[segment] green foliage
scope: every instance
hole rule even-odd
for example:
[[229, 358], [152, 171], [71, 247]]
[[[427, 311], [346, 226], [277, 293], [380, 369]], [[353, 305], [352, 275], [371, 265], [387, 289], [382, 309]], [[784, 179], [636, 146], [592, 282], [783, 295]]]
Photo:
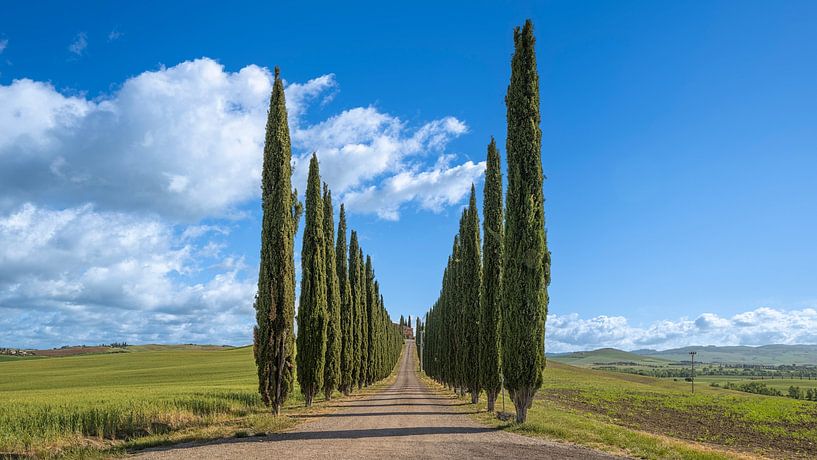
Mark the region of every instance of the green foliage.
[[480, 318], [481, 266], [479, 220], [474, 187], [472, 186], [468, 209], [463, 211], [458, 234], [454, 238], [451, 254], [444, 272], [440, 296], [428, 314], [422, 332], [418, 323], [417, 337], [422, 340], [419, 350], [424, 371], [436, 380], [454, 389], [459, 395], [470, 390], [473, 404], [477, 402], [480, 391], [480, 343], [481, 339]]
[[355, 316], [354, 307], [351, 296], [348, 260], [346, 256], [347, 252], [346, 235], [346, 224], [345, 207], [341, 203], [338, 227], [337, 245], [335, 250], [337, 261], [337, 274], [339, 281], [339, 285], [341, 309], [341, 316], [340, 323], [342, 335], [341, 358], [340, 362], [341, 378], [339, 389], [345, 394], [349, 394], [354, 386], [354, 379], [355, 355], [354, 351], [355, 341], [355, 325], [354, 320]]
[[479, 219], [476, 201], [476, 194], [474, 185], [472, 184], [469, 203], [466, 213], [461, 235], [461, 262], [459, 295], [461, 303], [461, 332], [463, 340], [463, 347], [461, 357], [463, 365], [462, 370], [463, 386], [472, 394], [472, 403], [476, 403], [481, 390], [480, 377], [480, 342], [481, 320], [480, 297], [482, 277]]
[[327, 280], [325, 254], [326, 242], [324, 236], [324, 219], [319, 168], [317, 157], [313, 154], [310, 163], [306, 196], [306, 215], [301, 258], [302, 264], [298, 319], [297, 350], [298, 380], [305, 398], [305, 405], [310, 406], [314, 397], [323, 387], [327, 329]]
[[325, 183], [323, 199], [325, 250], [327, 292], [327, 323], [325, 369], [323, 388], [326, 399], [330, 399], [333, 391], [340, 385], [341, 375], [341, 349], [342, 345], [341, 326], [341, 299], [334, 244], [334, 227], [333, 206], [331, 192]]
[[363, 382], [361, 370], [364, 359], [363, 355], [365, 339], [362, 318], [362, 298], [361, 294], [362, 278], [360, 251], [356, 230], [352, 230], [351, 233], [349, 249], [349, 265], [350, 293], [353, 316], [354, 341], [353, 348], [353, 359], [354, 363], [352, 373], [352, 386], [362, 387]]
[[483, 272], [481, 298], [480, 343], [480, 362], [481, 384], [487, 395], [489, 412], [494, 410], [494, 401], [501, 387], [500, 331], [501, 317], [501, 277], [503, 237], [504, 232], [503, 224], [502, 177], [499, 152], [492, 136], [488, 149], [483, 205], [484, 230], [483, 249]]
[[502, 288], [504, 304], [502, 323], [502, 362], [505, 384], [511, 394], [517, 410], [517, 422], [523, 422], [536, 390], [540, 387], [545, 364], [544, 339], [548, 300], [547, 287], [549, 282], [550, 258], [546, 243], [541, 150], [541, 136], [539, 106], [539, 88], [532, 23], [529, 19], [522, 28], [516, 28], [514, 32], [515, 51], [511, 63], [511, 79], [506, 96], [507, 116], [507, 156], [508, 184], [504, 243]]
[[291, 148], [283, 84], [276, 66], [275, 77], [266, 128], [262, 178], [262, 212], [261, 249], [257, 293], [254, 305], [257, 325], [254, 329], [254, 352], [259, 384], [258, 390], [264, 403], [272, 407], [273, 413], [277, 414], [292, 389], [293, 381], [294, 338], [293, 329], [295, 309], [295, 276], [293, 255], [294, 241], [301, 209], [296, 192], [291, 191]]
[[375, 296], [374, 275], [371, 258], [367, 254], [365, 268], [365, 297], [366, 301], [364, 325], [367, 339], [366, 344], [367, 349], [366, 360], [364, 365], [365, 371], [365, 377], [364, 381], [366, 385], [373, 383], [374, 375], [374, 370], [376, 334], [374, 315], [376, 298]]

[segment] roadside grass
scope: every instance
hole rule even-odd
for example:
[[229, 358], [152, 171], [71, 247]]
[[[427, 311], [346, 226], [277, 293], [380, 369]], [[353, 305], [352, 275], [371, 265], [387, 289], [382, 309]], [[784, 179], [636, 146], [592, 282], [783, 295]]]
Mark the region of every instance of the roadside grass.
[[[159, 346], [128, 353], [114, 353], [0, 362], [0, 456], [9, 455], [44, 457], [90, 458], [123, 454], [130, 451], [170, 444], [201, 441], [235, 436], [239, 437], [264, 435], [290, 429], [311, 415], [330, 410], [322, 399], [308, 409], [303, 407], [303, 397], [297, 385], [279, 417], [272, 417], [257, 393], [257, 378], [251, 347], [221, 349]], [[390, 378], [354, 394], [352, 398], [380, 389], [396, 376], [394, 372]], [[333, 400], [343, 397], [336, 391]]]
[[[629, 374], [606, 372], [574, 367], [549, 360], [544, 376], [544, 383], [524, 424], [505, 422], [486, 412], [484, 394], [478, 406], [479, 413], [472, 415], [484, 424], [520, 434], [574, 443], [617, 454], [650, 459], [702, 459], [754, 458], [761, 456], [792, 458], [814, 458], [817, 453], [817, 407], [814, 403], [778, 397], [770, 397], [714, 388], [696, 386], [696, 395], [691, 394], [688, 384]], [[424, 380], [443, 394], [452, 394], [423, 375]], [[506, 412], [514, 412], [513, 404], [505, 394]], [[474, 406], [459, 406], [465, 411], [472, 411]], [[502, 400], [498, 399], [496, 409], [502, 411]]]

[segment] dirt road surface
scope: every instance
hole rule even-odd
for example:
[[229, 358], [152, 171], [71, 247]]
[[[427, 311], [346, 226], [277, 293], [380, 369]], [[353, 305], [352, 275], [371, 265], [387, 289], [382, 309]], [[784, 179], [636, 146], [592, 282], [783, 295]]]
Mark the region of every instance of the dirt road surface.
[[164, 448], [144, 451], [134, 458], [145, 460], [176, 459], [252, 459], [258, 458], [299, 459], [404, 459], [411, 458], [444, 459], [532, 458], [541, 459], [606, 459], [615, 458], [606, 454], [577, 446], [535, 439], [482, 426], [465, 413], [456, 410], [454, 406], [467, 404], [459, 400], [432, 393], [418, 378], [415, 368], [414, 342], [409, 341], [402, 360], [396, 381], [391, 387], [362, 399], [338, 402], [334, 412], [317, 416], [315, 420], [301, 424], [293, 431], [261, 437], [234, 439], [205, 444]]

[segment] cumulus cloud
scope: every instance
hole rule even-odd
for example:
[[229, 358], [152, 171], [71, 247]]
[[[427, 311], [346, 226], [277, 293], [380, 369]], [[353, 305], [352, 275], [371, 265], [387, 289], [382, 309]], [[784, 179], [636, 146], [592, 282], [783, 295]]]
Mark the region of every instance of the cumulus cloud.
[[[248, 274], [242, 257], [231, 252], [228, 237], [242, 206], [258, 198], [265, 125], [272, 80], [270, 71], [252, 64], [232, 73], [211, 59], [204, 58], [142, 73], [123, 82], [115, 92], [96, 97], [59, 92], [49, 83], [22, 78], [0, 88], [0, 242], [0, 341], [13, 346], [46, 346], [119, 340], [133, 341], [247, 343], [251, 334], [255, 273]], [[467, 132], [467, 125], [451, 116], [413, 126], [372, 106], [348, 108], [322, 120], [307, 122], [309, 107], [328, 104], [339, 91], [334, 74], [327, 74], [302, 83], [285, 84], [293, 143], [294, 184], [303, 190], [308, 155], [317, 150], [324, 178], [352, 212], [373, 213], [388, 219], [398, 219], [400, 210], [409, 203], [434, 212], [459, 202], [483, 173], [484, 163], [451, 165], [457, 157], [444, 151], [451, 140]], [[71, 52], [82, 55], [88, 40], [80, 33]]]
[[71, 44], [68, 46], [68, 50], [73, 54], [77, 56], [82, 56], [84, 53], [88, 45], [86, 32], [79, 32], [75, 37]]
[[[174, 221], [196, 221], [206, 217], [231, 217], [240, 205], [258, 197], [265, 124], [272, 78], [267, 69], [252, 65], [230, 73], [214, 60], [204, 58], [141, 74], [126, 80], [117, 92], [97, 98], [63, 94], [47, 83], [22, 79], [0, 87], [0, 209], [7, 211], [22, 202], [42, 202], [65, 207], [91, 202], [103, 210], [152, 212]], [[311, 125], [303, 120], [310, 105], [331, 100], [339, 85], [330, 73], [302, 83], [291, 83], [286, 87], [294, 149], [294, 183], [303, 191], [308, 155], [317, 150], [325, 179], [341, 198], [348, 191], [353, 198], [410, 178], [436, 178], [435, 187], [440, 193], [396, 193], [393, 197], [401, 203], [389, 202], [389, 195], [376, 200], [355, 198], [360, 207], [349, 206], [351, 212], [369, 212], [395, 219], [401, 204], [416, 199], [422, 208], [433, 210], [452, 201], [455, 186], [465, 193], [470, 182], [461, 175], [469, 171], [471, 180], [477, 180], [482, 171], [471, 164], [426, 166], [437, 158], [451, 158], [443, 152], [449, 141], [468, 131], [465, 123], [450, 116], [412, 128], [397, 117], [370, 107], [351, 108]]]
[[403, 203], [416, 200], [421, 208], [437, 212], [445, 206], [460, 202], [468, 192], [470, 185], [478, 180], [485, 171], [485, 162], [475, 163], [469, 161], [464, 164], [451, 168], [439, 166], [427, 171], [407, 171], [401, 172], [385, 180], [378, 186], [371, 186], [362, 190], [348, 193], [343, 197], [349, 208], [359, 211], [375, 213], [383, 219], [396, 220], [400, 217], [398, 211]]
[[61, 94], [48, 84], [29, 80], [17, 80], [8, 86], [0, 86], [0, 167], [0, 180], [6, 205], [27, 201], [56, 203], [65, 206], [92, 202], [105, 209], [154, 212], [169, 218], [196, 220], [207, 216], [229, 213], [233, 205], [257, 196], [266, 102], [270, 91], [269, 72], [256, 66], [248, 66], [235, 73], [227, 73], [214, 61], [205, 59], [181, 64], [171, 68], [143, 73], [126, 81], [118, 92], [109, 98], [96, 101]]
[[211, 237], [223, 233], [223, 228], [201, 226], [176, 229], [156, 218], [140, 217], [125, 213], [96, 211], [92, 205], [56, 210], [26, 204], [0, 218], [0, 329], [6, 346], [50, 346], [71, 343], [123, 340], [134, 342], [204, 342], [247, 343], [251, 336], [252, 308], [255, 280], [242, 274], [245, 268], [242, 260], [236, 256], [223, 257], [211, 247], [219, 243]]
[[621, 316], [600, 316], [584, 319], [575, 314], [560, 315], [552, 314], [548, 317], [546, 338], [549, 352], [558, 352], [586, 350], [608, 347], [630, 350], [645, 348], [664, 349], [695, 345], [743, 345], [752, 346], [777, 344], [817, 343], [817, 310], [810, 308], [799, 310], [784, 310], [766, 307], [753, 310], [726, 318], [712, 313], [705, 313], [694, 319], [661, 320], [643, 327], [631, 326], [626, 318]]

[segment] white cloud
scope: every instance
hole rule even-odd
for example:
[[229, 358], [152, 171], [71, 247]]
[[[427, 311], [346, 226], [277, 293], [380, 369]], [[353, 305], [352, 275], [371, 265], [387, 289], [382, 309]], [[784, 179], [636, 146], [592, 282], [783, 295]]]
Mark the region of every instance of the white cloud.
[[[127, 80], [116, 93], [97, 99], [60, 94], [51, 84], [24, 79], [0, 88], [0, 210], [8, 210], [22, 202], [45, 202], [62, 207], [91, 202], [103, 210], [152, 212], [175, 221], [195, 221], [203, 218], [233, 216], [238, 206], [258, 197], [265, 124], [272, 78], [268, 70], [251, 64], [236, 72], [226, 72], [218, 62], [204, 58], [141, 74]], [[288, 107], [294, 144], [294, 184], [303, 191], [308, 155], [317, 150], [325, 179], [341, 199], [346, 192], [360, 193], [407, 175], [438, 174], [440, 181], [452, 180], [453, 184], [436, 184], [442, 195], [417, 194], [421, 208], [436, 209], [428, 203], [451, 203], [452, 187], [461, 186], [463, 194], [469, 185], [458, 174], [470, 166], [424, 168], [429, 152], [437, 152], [440, 158], [450, 158], [442, 152], [450, 140], [468, 131], [464, 123], [452, 117], [431, 121], [413, 130], [398, 118], [371, 107], [352, 108], [310, 126], [303, 119], [309, 105], [331, 97], [338, 90], [333, 74], [287, 86]], [[349, 211], [370, 212], [395, 217], [400, 204], [383, 202], [383, 209], [374, 209], [370, 199], [367, 205]]]
[[83, 55], [88, 45], [86, 32], [81, 32], [77, 34], [72, 42], [68, 47], [69, 51], [77, 56]]
[[110, 31], [108, 35], [108, 39], [109, 41], [113, 41], [117, 40], [122, 37], [125, 34], [123, 33], [117, 29], [114, 29]]
[[711, 313], [705, 313], [692, 320], [685, 318], [674, 320], [661, 320], [644, 327], [632, 327], [623, 316], [599, 316], [584, 320], [576, 314], [561, 315], [549, 314], [546, 335], [548, 352], [587, 350], [608, 347], [630, 350], [643, 348], [664, 349], [695, 345], [742, 345], [755, 346], [769, 344], [817, 343], [817, 310], [810, 308], [799, 310], [781, 310], [762, 306], [754, 310], [738, 314], [728, 318]]
[[0, 54], [2, 54], [4, 52], [7, 47], [9, 42], [8, 39], [0, 39]]
[[431, 170], [418, 172], [403, 171], [387, 179], [379, 186], [372, 186], [360, 191], [349, 192], [343, 197], [349, 208], [361, 212], [372, 212], [384, 219], [395, 220], [399, 218], [399, 209], [402, 204], [411, 201], [417, 201], [421, 208], [433, 211], [439, 211], [445, 206], [460, 202], [468, 192], [471, 184], [476, 182], [484, 173], [485, 162], [476, 163], [470, 161], [456, 167], [438, 166]]
[[[28, 204], [0, 217], [0, 296], [0, 327], [4, 332], [2, 339], [9, 346], [49, 346], [71, 342], [118, 340], [141, 342], [156, 340], [167, 342], [213, 341], [233, 343], [247, 343], [251, 336], [252, 308], [255, 280], [242, 278], [243, 262], [234, 256], [221, 258], [213, 240], [200, 238], [221, 229], [187, 228], [180, 232], [156, 219], [115, 212], [97, 212], [89, 205], [61, 210], [52, 210]], [[217, 269], [201, 266], [209, 262]]]
[[[50, 83], [21, 79], [0, 87], [0, 332], [0, 342], [13, 346], [42, 346], [109, 341], [248, 343], [253, 320], [252, 303], [256, 283], [241, 257], [231, 253], [226, 238], [236, 223], [223, 220], [238, 215], [242, 206], [258, 198], [265, 125], [272, 79], [268, 69], [250, 65], [231, 73], [212, 60], [205, 58], [143, 73], [126, 80], [114, 93], [95, 97], [60, 93]], [[388, 219], [398, 219], [400, 210], [412, 202], [422, 209], [437, 211], [462, 199], [484, 170], [484, 163], [451, 164], [455, 156], [444, 151], [451, 140], [467, 132], [467, 125], [451, 116], [414, 126], [373, 106], [350, 108], [318, 122], [306, 122], [309, 106], [328, 103], [339, 90], [333, 74], [286, 86], [294, 151], [294, 182], [302, 191], [306, 175], [304, 158], [317, 149], [324, 178], [339, 198], [350, 200], [349, 211], [373, 213]]]

